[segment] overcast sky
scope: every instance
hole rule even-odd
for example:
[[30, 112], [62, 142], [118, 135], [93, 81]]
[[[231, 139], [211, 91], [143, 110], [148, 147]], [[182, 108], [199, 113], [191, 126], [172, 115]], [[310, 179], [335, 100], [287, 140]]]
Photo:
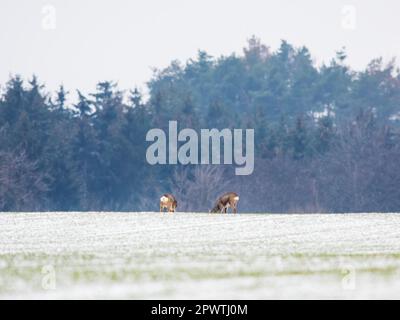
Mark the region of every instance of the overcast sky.
[[248, 38], [254, 34], [273, 49], [277, 48], [282, 38], [297, 46], [304, 45], [309, 48], [316, 62], [329, 61], [340, 48], [346, 46], [349, 58], [347, 62], [357, 69], [364, 68], [372, 58], [382, 56], [387, 62], [391, 57], [400, 56], [400, 1], [396, 0], [270, 0], [66, 0], [0, 0], [0, 85], [4, 85], [10, 74], [19, 74], [26, 78], [34, 73], [52, 91], [62, 83], [71, 91], [79, 87], [85, 92], [92, 91], [99, 80], [116, 80], [122, 89], [131, 88], [137, 85], [143, 88], [151, 76], [153, 67], [161, 68], [167, 66], [172, 59], [184, 61], [195, 56], [198, 49], [202, 49], [214, 56], [227, 55], [233, 52], [240, 53]]

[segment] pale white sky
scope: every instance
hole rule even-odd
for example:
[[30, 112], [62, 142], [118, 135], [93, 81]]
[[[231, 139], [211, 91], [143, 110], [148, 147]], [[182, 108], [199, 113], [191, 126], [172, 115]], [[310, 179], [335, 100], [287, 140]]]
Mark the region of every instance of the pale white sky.
[[233, 52], [241, 53], [247, 39], [254, 34], [273, 49], [277, 48], [282, 38], [295, 45], [306, 45], [317, 62], [329, 61], [340, 48], [346, 46], [349, 57], [348, 62], [357, 69], [364, 68], [373, 57], [383, 56], [387, 62], [393, 56], [400, 57], [400, 18], [400, 1], [395, 0], [232, 0], [20, 0], [0, 0], [0, 85], [4, 85], [10, 74], [19, 74], [26, 78], [35, 73], [49, 90], [55, 90], [62, 82], [70, 92], [79, 87], [85, 92], [93, 91], [98, 80], [116, 80], [122, 89], [133, 88], [135, 84], [143, 88], [146, 81], [150, 79], [152, 67], [163, 68], [173, 59], [184, 61], [196, 55], [198, 49], [203, 49], [215, 56], [227, 55]]

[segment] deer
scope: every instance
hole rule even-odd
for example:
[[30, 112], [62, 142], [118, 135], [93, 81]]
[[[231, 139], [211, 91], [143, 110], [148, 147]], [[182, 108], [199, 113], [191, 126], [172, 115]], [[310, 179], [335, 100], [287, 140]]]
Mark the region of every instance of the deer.
[[227, 209], [230, 207], [233, 212], [233, 213], [237, 213], [237, 204], [239, 200], [239, 197], [237, 193], [233, 192], [227, 192], [219, 197], [216, 202], [214, 206], [210, 211], [212, 213], [227, 213]]
[[175, 197], [171, 194], [165, 193], [167, 194], [163, 194], [160, 199], [160, 212], [164, 212], [164, 209], [168, 209], [166, 210], [171, 213], [175, 212], [175, 211], [177, 207], [177, 201]]

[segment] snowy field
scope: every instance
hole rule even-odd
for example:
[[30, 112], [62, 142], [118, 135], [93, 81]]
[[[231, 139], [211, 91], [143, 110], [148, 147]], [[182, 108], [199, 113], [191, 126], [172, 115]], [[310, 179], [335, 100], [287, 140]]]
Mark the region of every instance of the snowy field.
[[293, 215], [253, 214], [223, 215], [191, 213], [162, 214], [158, 213], [94, 213], [0, 213], [0, 298], [87, 299], [99, 298], [112, 299], [185, 299], [203, 298], [214, 299], [248, 299], [371, 298], [400, 298], [400, 214], [357, 214], [335, 215], [303, 214]]

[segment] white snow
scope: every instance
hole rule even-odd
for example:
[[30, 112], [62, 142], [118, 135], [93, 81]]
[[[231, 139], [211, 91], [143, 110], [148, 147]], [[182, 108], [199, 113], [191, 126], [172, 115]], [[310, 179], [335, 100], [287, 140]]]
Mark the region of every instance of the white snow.
[[273, 299], [346, 298], [400, 299], [400, 214], [246, 214], [158, 213], [80, 212], [58, 213], [44, 212], [40, 213], [0, 213], [0, 299], [10, 298], [23, 299], [91, 299], [95, 298], [116, 299], [193, 299], [198, 298], [221, 299]]

